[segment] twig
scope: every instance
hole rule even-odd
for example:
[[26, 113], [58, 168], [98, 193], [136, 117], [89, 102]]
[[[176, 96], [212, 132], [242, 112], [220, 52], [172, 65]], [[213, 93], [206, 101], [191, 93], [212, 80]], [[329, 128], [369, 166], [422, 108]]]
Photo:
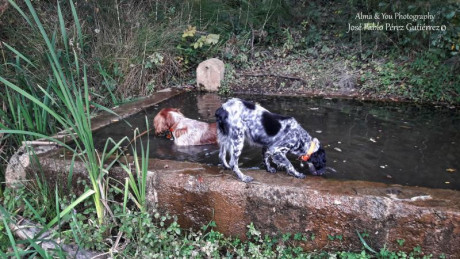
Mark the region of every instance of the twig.
[[115, 8], [116, 6], [117, 15], [119, 30], [120, 39], [120, 43], [122, 43], [122, 31], [121, 27], [120, 16], [119, 7], [118, 0], [116, 0], [115, 3], [116, 3]]
[[128, 146], [138, 138], [144, 135], [153, 130], [153, 128], [152, 128], [148, 130], [146, 130], [140, 134], [135, 136], [128, 144]]
[[270, 73], [267, 73], [263, 74], [241, 74], [241, 76], [250, 77], [275, 77], [288, 79], [293, 80], [298, 80], [303, 82], [306, 83], [306, 80], [299, 77], [288, 76], [284, 75], [279, 75]]
[[22, 141], [22, 145], [25, 146], [33, 146], [37, 145], [44, 146], [58, 146], [60, 145], [55, 142], [47, 141], [40, 141], [37, 140], [33, 141]]
[[[2, 144], [3, 140], [4, 133], [0, 133], [0, 157], [2, 157], [1, 154], [3, 153], [3, 149], [6, 144], [4, 145]], [[2, 101], [2, 109], [5, 113], [6, 111], [6, 106], [4, 101]], [[2, 119], [1, 121], [0, 119], [0, 123], [4, 124]], [[0, 48], [1, 46], [1, 41], [0, 43]], [[2, 51], [3, 53], [3, 48]]]
[[143, 58], [142, 63], [140, 79], [140, 86], [144, 88], [141, 90], [145, 93], [143, 94], [146, 95], [146, 87], [143, 87], [142, 82], [143, 84], [143, 73], [145, 65], [146, 50], [147, 40], [147, 36], [144, 43], [144, 45]]
[[254, 44], [255, 36], [255, 32], [253, 28], [252, 24], [250, 25], [252, 34], [251, 37], [251, 45], [250, 56], [252, 60], [254, 57]]

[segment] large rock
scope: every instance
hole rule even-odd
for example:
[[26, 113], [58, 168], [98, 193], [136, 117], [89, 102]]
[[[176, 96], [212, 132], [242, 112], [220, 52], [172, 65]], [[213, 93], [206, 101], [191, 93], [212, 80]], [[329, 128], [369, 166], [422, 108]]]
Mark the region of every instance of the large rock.
[[216, 58], [212, 58], [207, 60], [200, 63], [197, 68], [196, 73], [197, 77], [196, 79], [198, 88], [207, 91], [213, 92], [217, 91], [221, 84], [221, 82], [224, 78], [225, 67], [223, 62]]
[[18, 148], [18, 149], [9, 160], [5, 173], [5, 180], [6, 184], [10, 187], [14, 187], [21, 184], [27, 180], [26, 174], [26, 170], [32, 167], [32, 163], [36, 163], [38, 160], [37, 155], [41, 154], [46, 153], [54, 149], [57, 149], [57, 145], [24, 145]]

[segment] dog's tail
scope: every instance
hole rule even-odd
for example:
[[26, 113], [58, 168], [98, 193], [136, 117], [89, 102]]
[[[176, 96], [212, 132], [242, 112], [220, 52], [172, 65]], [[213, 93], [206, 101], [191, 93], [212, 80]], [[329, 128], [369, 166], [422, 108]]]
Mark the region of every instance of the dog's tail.
[[227, 120], [229, 115], [227, 111], [221, 107], [217, 109], [215, 114], [217, 126], [218, 126], [218, 130], [224, 135], [228, 135], [229, 133], [229, 125]]

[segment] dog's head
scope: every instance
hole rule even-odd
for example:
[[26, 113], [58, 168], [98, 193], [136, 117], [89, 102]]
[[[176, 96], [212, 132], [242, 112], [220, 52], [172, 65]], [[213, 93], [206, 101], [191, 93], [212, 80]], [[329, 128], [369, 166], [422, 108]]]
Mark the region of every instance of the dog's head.
[[177, 123], [177, 118], [179, 117], [183, 117], [183, 115], [180, 111], [179, 109], [173, 108], [163, 108], [154, 118], [154, 122], [155, 134], [160, 134], [170, 129], [173, 125]]
[[308, 154], [306, 155], [302, 155], [300, 158], [301, 162], [306, 164], [311, 174], [316, 175], [323, 175], [326, 170], [326, 155], [325, 151], [318, 141], [315, 137], [308, 145], [304, 144], [303, 150], [303, 154]]
[[312, 173], [314, 175], [322, 175], [325, 173], [326, 167], [326, 154], [324, 149], [320, 146], [318, 150], [311, 155], [309, 160], [307, 162], [311, 163], [313, 165], [314, 169], [309, 167], [310, 173]]

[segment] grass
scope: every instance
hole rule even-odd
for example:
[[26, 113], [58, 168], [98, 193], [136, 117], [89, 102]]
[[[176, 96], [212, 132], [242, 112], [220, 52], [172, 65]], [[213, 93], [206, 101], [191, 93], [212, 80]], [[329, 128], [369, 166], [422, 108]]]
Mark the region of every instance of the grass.
[[[343, 63], [370, 64], [366, 69], [346, 71], [356, 73], [370, 73], [369, 76], [356, 75], [364, 80], [357, 85], [357, 90], [364, 95], [383, 98], [398, 97], [419, 102], [434, 102], [456, 104], [460, 102], [459, 78], [454, 73], [459, 62], [455, 59], [460, 51], [459, 34], [458, 2], [450, 1], [446, 4], [442, 1], [432, 1], [429, 6], [419, 3], [414, 4], [386, 5], [374, 0], [363, 3], [356, 1], [340, 1], [335, 5], [330, 5], [325, 2], [315, 1], [294, 3], [282, 0], [226, 2], [204, 0], [200, 1], [157, 1], [145, 3], [125, 2], [110, 4], [103, 2], [81, 2], [75, 10], [81, 17], [80, 25], [74, 22], [69, 2], [62, 2], [62, 19], [53, 12], [56, 3], [43, 3], [38, 9], [45, 28], [55, 28], [60, 19], [64, 20], [64, 24], [76, 24], [67, 35], [79, 54], [85, 54], [83, 58], [88, 68], [89, 92], [93, 101], [105, 105], [111, 105], [169, 87], [193, 84], [194, 70], [198, 62], [211, 57], [218, 57], [237, 69], [236, 74], [247, 73], [256, 68], [265, 69], [257, 64], [268, 64], [274, 58], [292, 58], [300, 60], [302, 66], [307, 65], [306, 61], [313, 57], [317, 63], [327, 63], [318, 73], [326, 75], [335, 74], [339, 66], [330, 56], [344, 56]], [[404, 13], [433, 13], [437, 17], [435, 22], [447, 26], [446, 33], [397, 33], [374, 31], [362, 34], [345, 34], [348, 22], [356, 22], [355, 13], [368, 10], [389, 13], [397, 11]], [[34, 57], [33, 63], [41, 70], [44, 59], [36, 54], [30, 54], [31, 50], [43, 50], [43, 45], [34, 31], [27, 28], [27, 22], [20, 22], [7, 11], [4, 15], [7, 24], [5, 34], [24, 53]], [[215, 33], [220, 36], [218, 44], [195, 49], [191, 46], [202, 37]], [[198, 35], [190, 42], [184, 42], [182, 36], [189, 26], [196, 26]], [[433, 57], [422, 69], [411, 66], [429, 55]], [[379, 72], [373, 62], [394, 63], [394, 68], [388, 67]], [[33, 48], [26, 46], [17, 35], [16, 29], [29, 39]], [[59, 43], [56, 47], [66, 52], [68, 46]], [[152, 62], [151, 58], [162, 56], [161, 62]], [[334, 84], [340, 80], [328, 77]], [[238, 86], [232, 83], [229, 88]], [[329, 90], [323, 83], [322, 88]], [[12, 26], [16, 31], [9, 31]], [[295, 70], [295, 66], [287, 69]]]

